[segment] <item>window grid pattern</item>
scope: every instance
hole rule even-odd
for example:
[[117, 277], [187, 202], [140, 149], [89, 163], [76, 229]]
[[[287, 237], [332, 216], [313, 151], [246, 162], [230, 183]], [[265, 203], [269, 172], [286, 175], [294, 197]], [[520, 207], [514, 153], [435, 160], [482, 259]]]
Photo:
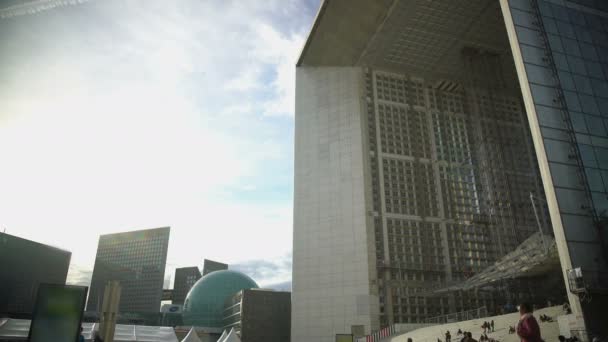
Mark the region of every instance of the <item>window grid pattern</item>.
[[[371, 174], [373, 182], [375, 246], [378, 263], [377, 276], [380, 300], [381, 322], [387, 322], [390, 298], [394, 322], [419, 322], [426, 317], [454, 311], [443, 297], [432, 299], [418, 298], [416, 292], [446, 281], [448, 266], [452, 271], [453, 279], [464, 279], [495, 261], [506, 251], [511, 250], [537, 229], [529, 203], [529, 191], [539, 191], [539, 175], [532, 166], [534, 161], [526, 139], [527, 123], [519, 98], [505, 94], [494, 94], [478, 89], [470, 93], [460, 90], [451, 92], [434, 88], [419, 80], [400, 75], [375, 71], [373, 77], [369, 73], [366, 80]], [[461, 293], [453, 303], [459, 311], [481, 305], [497, 305], [497, 296], [482, 298]], [[443, 250], [440, 221], [447, 225], [447, 250]], [[389, 260], [385, 262], [385, 248], [388, 249]], [[387, 237], [383, 232], [383, 219], [386, 225]], [[477, 114], [473, 114], [472, 107], [477, 109]], [[446, 266], [446, 256], [451, 262]], [[497, 240], [504, 248], [498, 248]], [[382, 199], [385, 211], [381, 210]], [[391, 265], [387, 271], [386, 262]], [[439, 193], [443, 201], [439, 203]], [[379, 128], [379, 140], [376, 133]]]

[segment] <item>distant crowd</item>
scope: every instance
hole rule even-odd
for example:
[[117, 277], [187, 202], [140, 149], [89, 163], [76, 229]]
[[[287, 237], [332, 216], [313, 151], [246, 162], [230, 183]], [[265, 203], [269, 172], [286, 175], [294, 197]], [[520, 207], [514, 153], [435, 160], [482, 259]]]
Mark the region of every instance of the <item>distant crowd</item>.
[[[527, 303], [522, 303], [517, 308], [520, 314], [520, 318], [516, 326], [509, 326], [508, 334], [517, 334], [520, 338], [522, 342], [545, 342], [541, 336], [540, 327], [533, 314], [533, 307]], [[481, 327], [481, 332], [479, 340], [474, 339], [472, 333], [468, 331], [462, 331], [460, 328], [456, 333], [456, 342], [500, 342], [487, 334], [495, 332], [495, 324], [494, 319], [490, 321], [484, 321]], [[448, 342], [452, 342], [452, 336], [450, 331], [445, 332], [445, 341], [443, 341], [438, 337], [437, 342]], [[538, 317], [543, 322], [553, 322], [552, 318], [543, 314]], [[579, 342], [575, 340], [561, 340], [558, 342]], [[407, 342], [412, 342], [410, 338]], [[568, 311], [569, 307], [564, 309]]]

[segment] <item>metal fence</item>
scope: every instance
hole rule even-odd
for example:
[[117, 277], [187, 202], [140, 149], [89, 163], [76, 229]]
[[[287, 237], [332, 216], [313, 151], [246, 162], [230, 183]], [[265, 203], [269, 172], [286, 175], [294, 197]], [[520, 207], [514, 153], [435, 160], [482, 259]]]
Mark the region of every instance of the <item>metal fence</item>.
[[424, 320], [424, 323], [437, 324], [442, 324], [463, 321], [475, 319], [488, 316], [488, 309], [484, 306], [479, 308], [470, 310], [453, 313], [428, 318]]

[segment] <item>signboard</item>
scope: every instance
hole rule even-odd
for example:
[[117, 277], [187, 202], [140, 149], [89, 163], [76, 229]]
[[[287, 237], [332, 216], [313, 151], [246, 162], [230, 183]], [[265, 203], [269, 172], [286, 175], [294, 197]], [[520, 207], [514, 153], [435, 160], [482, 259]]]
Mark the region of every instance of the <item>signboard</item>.
[[28, 341], [35, 342], [73, 342], [78, 340], [79, 332], [88, 288], [83, 286], [73, 286], [50, 284], [40, 284], [38, 290], [28, 337]]
[[352, 342], [354, 341], [353, 336], [352, 334], [336, 334], [336, 342]]
[[183, 306], [178, 304], [164, 304], [163, 306], [162, 304], [161, 311], [163, 313], [181, 313], [182, 311]]

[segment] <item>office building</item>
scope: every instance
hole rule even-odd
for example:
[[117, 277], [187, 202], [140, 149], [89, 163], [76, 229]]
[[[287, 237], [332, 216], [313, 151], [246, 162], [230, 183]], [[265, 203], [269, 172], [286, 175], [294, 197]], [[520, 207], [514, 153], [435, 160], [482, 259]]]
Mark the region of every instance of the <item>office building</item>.
[[211, 260], [205, 259], [204, 258], [202, 275], [204, 276], [210, 273], [215, 271], [226, 270], [228, 269], [228, 265], [223, 263]]
[[162, 295], [170, 227], [158, 228], [103, 235], [100, 235], [86, 311], [98, 311], [103, 301], [103, 294], [106, 283], [111, 280], [118, 280], [122, 288], [121, 298], [119, 308], [119, 312], [159, 312]]
[[238, 334], [243, 342], [290, 342], [291, 306], [291, 292], [281, 292], [264, 289], [246, 289], [236, 293], [227, 300], [224, 309], [224, 330], [229, 332], [232, 328]]
[[38, 286], [42, 283], [57, 284], [65, 284], [71, 257], [71, 252], [0, 232], [0, 314], [7, 314], [18, 317], [27, 317], [31, 315], [36, 298]]
[[177, 268], [175, 272], [174, 286], [172, 296], [172, 304], [183, 304], [186, 296], [192, 287], [201, 277], [198, 267], [185, 267], [181, 268]]
[[[605, 214], [608, 204], [608, 5], [605, 1], [562, 0], [450, 0], [436, 1], [404, 0], [323, 1], [298, 61], [296, 71], [295, 162], [292, 341], [333, 341], [336, 334], [363, 331], [367, 333], [394, 323], [419, 322], [432, 316], [483, 306], [493, 307], [506, 300], [500, 292], [456, 293], [439, 296], [422, 295], [427, 288], [462, 281], [501, 258], [540, 229], [555, 235], [565, 282], [570, 269], [582, 267], [587, 286], [576, 291], [582, 296], [593, 294], [594, 301], [581, 303], [577, 294], [567, 293], [580, 327], [584, 318], [588, 332], [607, 329], [597, 320], [605, 303], [607, 264]], [[506, 291], [516, 299], [538, 296], [524, 284]]]

